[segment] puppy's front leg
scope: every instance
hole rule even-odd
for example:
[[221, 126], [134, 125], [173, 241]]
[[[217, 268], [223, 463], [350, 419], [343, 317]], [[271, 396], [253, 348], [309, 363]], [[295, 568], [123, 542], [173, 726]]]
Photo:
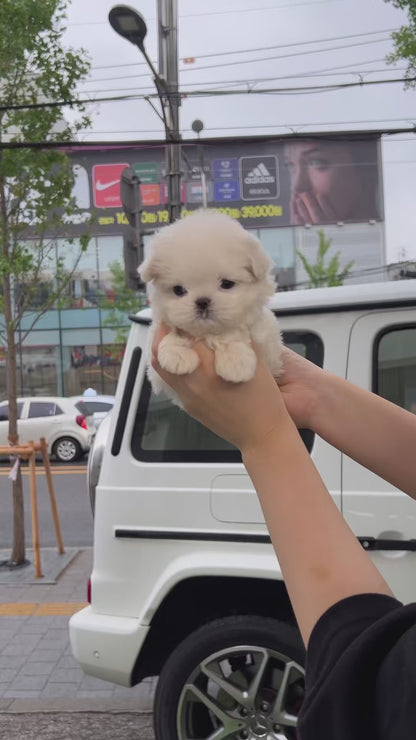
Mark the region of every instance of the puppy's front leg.
[[217, 343], [215, 347], [215, 366], [217, 374], [228, 381], [235, 382], [244, 382], [250, 380], [254, 375], [257, 361], [255, 353], [250, 345], [242, 341], [231, 341], [227, 343]]
[[171, 332], [164, 337], [160, 343], [158, 349], [158, 360], [162, 368], [171, 373], [180, 375], [192, 373], [199, 366], [199, 359], [197, 353], [192, 349], [190, 340], [173, 332]]

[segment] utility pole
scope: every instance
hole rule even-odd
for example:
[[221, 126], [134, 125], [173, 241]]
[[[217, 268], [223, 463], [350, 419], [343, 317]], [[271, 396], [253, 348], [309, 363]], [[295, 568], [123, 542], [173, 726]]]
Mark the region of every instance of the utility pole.
[[157, 8], [158, 14], [159, 73], [155, 68], [144, 46], [144, 42], [147, 32], [147, 27], [144, 18], [134, 9], [129, 6], [123, 5], [114, 6], [109, 13], [109, 22], [116, 32], [139, 48], [154, 76], [154, 81], [161, 107], [161, 114], [152, 106], [163, 122], [165, 130], [166, 146], [166, 172], [168, 189], [169, 223], [179, 219], [181, 211], [181, 153], [179, 119], [179, 111], [180, 101], [178, 89], [177, 0], [158, 0]]
[[173, 222], [180, 218], [181, 208], [181, 156], [179, 116], [180, 99], [178, 92], [178, 47], [177, 36], [178, 14], [177, 0], [158, 0], [157, 7], [158, 12], [159, 66], [159, 77], [166, 82], [166, 90], [168, 94], [167, 102], [165, 106], [167, 146], [166, 157], [166, 171], [168, 184], [169, 222]]

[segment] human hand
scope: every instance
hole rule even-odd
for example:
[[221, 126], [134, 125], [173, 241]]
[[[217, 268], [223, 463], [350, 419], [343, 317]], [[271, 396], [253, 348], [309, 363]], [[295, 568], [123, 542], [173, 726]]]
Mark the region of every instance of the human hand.
[[291, 207], [292, 215], [292, 223], [301, 225], [305, 225], [306, 223], [315, 224], [335, 222], [339, 219], [329, 199], [323, 195], [316, 195], [309, 191], [295, 193], [292, 199]]
[[324, 373], [321, 368], [287, 347], [283, 347], [283, 368], [278, 380], [280, 390], [287, 409], [297, 427], [314, 429], [316, 416], [320, 407], [320, 390], [325, 383]]
[[156, 356], [159, 344], [168, 331], [167, 327], [161, 326], [156, 330], [152, 347], [152, 366], [162, 379], [169, 384], [178, 395], [185, 411], [218, 435], [232, 443], [243, 453], [259, 446], [273, 432], [281, 429], [284, 424], [291, 423], [280, 392], [272, 375], [262, 359], [258, 357], [255, 375], [250, 381], [242, 383], [234, 383], [223, 380], [215, 371], [214, 352], [202, 342], [197, 342], [193, 346], [199, 357], [200, 363], [194, 372], [184, 375], [171, 374], [162, 369]]

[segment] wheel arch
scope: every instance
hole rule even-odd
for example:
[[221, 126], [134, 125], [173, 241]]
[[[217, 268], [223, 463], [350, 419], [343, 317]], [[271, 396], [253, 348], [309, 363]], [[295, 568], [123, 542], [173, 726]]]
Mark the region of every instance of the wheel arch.
[[176, 646], [189, 634], [203, 625], [220, 618], [235, 615], [255, 615], [275, 618], [296, 627], [296, 622], [285, 584], [282, 580], [261, 578], [253, 578], [230, 576], [202, 576], [190, 577], [175, 584], [159, 606], [152, 618], [149, 632], [137, 658], [132, 674], [131, 685], [135, 685], [146, 677], [158, 675], [163, 665]]

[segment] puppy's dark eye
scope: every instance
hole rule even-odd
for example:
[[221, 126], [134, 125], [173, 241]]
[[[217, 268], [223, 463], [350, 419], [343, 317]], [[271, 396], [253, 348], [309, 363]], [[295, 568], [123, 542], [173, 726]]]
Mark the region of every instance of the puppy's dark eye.
[[220, 287], [227, 290], [232, 288], [235, 284], [235, 282], [227, 279], [222, 279], [220, 283]]
[[187, 291], [186, 290], [183, 286], [179, 285], [175, 285], [173, 288], [173, 290], [174, 294], [178, 296], [182, 296], [186, 295]]

